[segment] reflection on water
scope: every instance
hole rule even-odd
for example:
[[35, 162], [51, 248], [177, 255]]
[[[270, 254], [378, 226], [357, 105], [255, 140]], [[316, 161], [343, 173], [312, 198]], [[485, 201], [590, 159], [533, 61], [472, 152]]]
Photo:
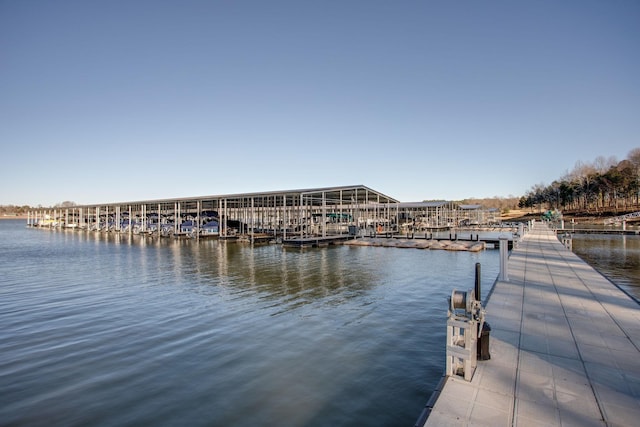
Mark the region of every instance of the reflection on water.
[[0, 221], [0, 403], [0, 419], [4, 425], [166, 425], [239, 426], [272, 425], [311, 426], [412, 425], [444, 371], [446, 300], [453, 288], [471, 289], [476, 261], [482, 264], [483, 291], [488, 292], [498, 273], [498, 251], [476, 253], [344, 246], [304, 250], [283, 248], [275, 245], [255, 246], [212, 240], [175, 240], [126, 235], [25, 229], [23, 222]]
[[573, 234], [573, 251], [579, 256], [631, 295], [640, 301], [640, 235], [611, 235], [589, 234]]

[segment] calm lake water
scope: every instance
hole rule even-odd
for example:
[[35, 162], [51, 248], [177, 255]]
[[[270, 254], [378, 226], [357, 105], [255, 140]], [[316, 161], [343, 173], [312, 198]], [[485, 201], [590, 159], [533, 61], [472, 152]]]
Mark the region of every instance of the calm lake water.
[[133, 425], [242, 426], [412, 426], [444, 371], [447, 298], [454, 288], [465, 290], [473, 287], [475, 264], [481, 262], [483, 290], [487, 294], [499, 272], [497, 249], [476, 253], [410, 249], [338, 246], [318, 249], [294, 250], [275, 245], [253, 247], [237, 243], [145, 238], [138, 236], [27, 229], [24, 221], [2, 220], [0, 228], [0, 425], [118, 426]]
[[640, 235], [623, 236], [619, 235], [573, 234], [573, 252], [595, 268], [628, 293], [640, 301]]

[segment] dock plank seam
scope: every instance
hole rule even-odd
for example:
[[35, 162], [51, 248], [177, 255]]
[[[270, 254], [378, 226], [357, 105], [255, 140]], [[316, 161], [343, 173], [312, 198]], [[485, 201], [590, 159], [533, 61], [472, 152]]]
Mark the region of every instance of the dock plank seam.
[[[511, 412], [511, 426], [515, 427], [517, 425], [518, 401], [517, 395], [519, 376], [519, 369], [521, 361], [522, 341], [524, 324], [525, 308], [526, 276], [527, 276], [527, 259], [529, 256], [529, 248], [527, 247], [523, 255], [523, 262], [524, 264], [522, 282], [522, 297], [520, 300], [520, 322], [518, 342], [517, 349], [516, 347], [517, 359], [516, 374], [513, 379], [513, 390], [514, 390], [512, 402], [513, 406]], [[517, 282], [513, 278], [511, 282]]]

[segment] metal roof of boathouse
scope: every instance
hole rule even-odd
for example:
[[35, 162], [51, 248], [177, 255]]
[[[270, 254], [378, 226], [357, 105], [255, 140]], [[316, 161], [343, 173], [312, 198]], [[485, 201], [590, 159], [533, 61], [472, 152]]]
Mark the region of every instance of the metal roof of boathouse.
[[230, 201], [251, 199], [259, 205], [263, 202], [272, 206], [280, 206], [284, 203], [291, 204], [295, 203], [294, 197], [303, 198], [306, 205], [322, 204], [322, 200], [330, 204], [373, 204], [377, 203], [384, 204], [397, 204], [398, 200], [363, 185], [353, 185], [351, 186], [323, 187], [272, 191], [197, 196], [157, 199], [82, 204], [72, 206], [78, 208], [96, 206], [148, 205], [149, 204], [222, 200]]

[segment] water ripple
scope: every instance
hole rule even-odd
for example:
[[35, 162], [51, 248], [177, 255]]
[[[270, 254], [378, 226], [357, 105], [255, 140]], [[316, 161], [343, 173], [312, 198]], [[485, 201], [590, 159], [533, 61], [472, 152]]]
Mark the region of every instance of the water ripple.
[[365, 247], [334, 247], [301, 251], [272, 246], [250, 246], [212, 240], [199, 242], [75, 232], [30, 230], [15, 222], [0, 222], [0, 354], [0, 420], [7, 425], [97, 425], [101, 426], [144, 425], [242, 426], [267, 425], [315, 426], [408, 425], [414, 422], [443, 371], [446, 300], [452, 289], [473, 287], [474, 263], [483, 262], [484, 283], [492, 283], [497, 274], [497, 253], [489, 251], [475, 254]]

